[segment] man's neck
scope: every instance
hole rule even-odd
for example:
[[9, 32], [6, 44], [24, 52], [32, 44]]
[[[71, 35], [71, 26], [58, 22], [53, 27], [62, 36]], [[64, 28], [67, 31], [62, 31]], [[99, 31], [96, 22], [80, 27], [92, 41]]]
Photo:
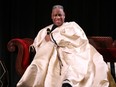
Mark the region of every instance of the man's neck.
[[51, 31], [51, 32], [58, 26], [55, 25], [53, 25]]

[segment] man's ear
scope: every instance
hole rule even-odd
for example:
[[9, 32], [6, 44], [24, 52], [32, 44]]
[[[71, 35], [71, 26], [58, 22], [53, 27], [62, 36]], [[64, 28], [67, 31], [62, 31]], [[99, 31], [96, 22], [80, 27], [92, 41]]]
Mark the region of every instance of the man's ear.
[[64, 19], [66, 15], [65, 14], [64, 12]]
[[64, 14], [64, 18], [65, 20], [65, 16]]

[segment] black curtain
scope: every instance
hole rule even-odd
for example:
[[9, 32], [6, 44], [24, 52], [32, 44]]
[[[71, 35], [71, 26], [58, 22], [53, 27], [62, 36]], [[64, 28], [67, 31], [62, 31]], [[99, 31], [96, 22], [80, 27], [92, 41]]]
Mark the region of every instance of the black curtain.
[[65, 11], [66, 15], [66, 21], [74, 21], [78, 23], [83, 29], [85, 32], [87, 36], [110, 36], [114, 39], [116, 39], [116, 28], [115, 30], [116, 21], [115, 16], [116, 18], [115, 10], [116, 10], [114, 6], [115, 6], [115, 1], [113, 0], [11, 0], [5, 1], [7, 0], [1, 0], [0, 3], [0, 58], [3, 58], [5, 62], [9, 72], [10, 87], [15, 87], [17, 82], [17, 81], [21, 78], [17, 76], [14, 66], [15, 66], [15, 57], [10, 54], [7, 49], [7, 44], [10, 39], [18, 37], [19, 38], [23, 38], [27, 37], [32, 38], [34, 39], [40, 29], [52, 23], [51, 18], [51, 10], [52, 6], [56, 4], [60, 4], [64, 6]]

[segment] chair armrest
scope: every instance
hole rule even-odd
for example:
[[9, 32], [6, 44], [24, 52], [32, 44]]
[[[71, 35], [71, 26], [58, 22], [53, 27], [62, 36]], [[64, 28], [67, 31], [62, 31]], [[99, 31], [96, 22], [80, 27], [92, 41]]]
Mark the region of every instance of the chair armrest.
[[114, 48], [116, 48], [116, 40], [114, 40], [112, 45], [113, 45]]
[[8, 51], [13, 52], [15, 52], [17, 49], [18, 52], [17, 53], [16, 64], [15, 62], [16, 66], [15, 65], [16, 68], [16, 72], [17, 70], [18, 75], [22, 76], [26, 69], [30, 63], [30, 53], [29, 48], [30, 46], [33, 42], [34, 41], [30, 38], [23, 38], [25, 39], [17, 38], [13, 38], [15, 39], [11, 39], [8, 43], [7, 45]]

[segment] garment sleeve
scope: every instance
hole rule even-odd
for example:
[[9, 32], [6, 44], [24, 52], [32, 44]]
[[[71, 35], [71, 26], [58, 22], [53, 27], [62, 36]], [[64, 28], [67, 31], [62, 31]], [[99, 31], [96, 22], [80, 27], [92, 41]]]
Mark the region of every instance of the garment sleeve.
[[33, 46], [35, 48], [36, 52], [37, 50], [41, 44], [42, 40], [43, 41], [46, 34], [45, 30], [46, 31], [47, 30], [43, 29], [41, 30], [40, 30], [34, 40], [33, 44], [30, 46]]
[[81, 27], [76, 23], [74, 22], [72, 22], [68, 25], [70, 26], [65, 27], [65, 28], [64, 32], [61, 32], [61, 35], [64, 37], [60, 39], [62, 40], [59, 41], [59, 45], [61, 46], [64, 45], [62, 46], [67, 46], [71, 47], [69, 46], [75, 47], [79, 47], [84, 46], [81, 44], [85, 44], [88, 43], [88, 40], [85, 33]]

